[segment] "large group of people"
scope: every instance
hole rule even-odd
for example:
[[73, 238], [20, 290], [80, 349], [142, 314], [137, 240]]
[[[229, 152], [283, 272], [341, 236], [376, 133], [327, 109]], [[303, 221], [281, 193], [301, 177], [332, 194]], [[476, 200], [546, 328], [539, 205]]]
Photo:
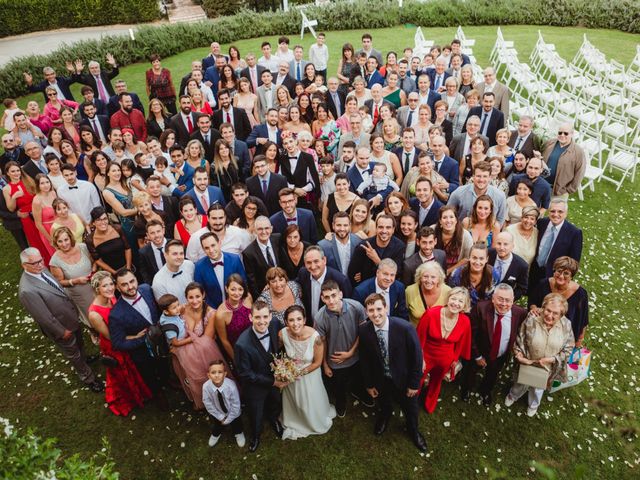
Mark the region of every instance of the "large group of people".
[[[577, 190], [585, 170], [583, 150], [574, 142], [572, 125], [560, 125], [556, 137], [543, 143], [532, 130], [534, 119], [522, 115], [513, 131], [509, 130], [509, 87], [499, 82], [492, 67], [484, 70], [484, 82], [475, 83], [471, 66], [457, 39], [418, 58], [410, 48], [381, 55], [369, 34], [362, 35], [362, 49], [344, 43], [336, 73], [328, 71], [329, 52], [321, 32], [305, 60], [304, 48], [281, 36], [275, 49], [265, 40], [259, 57], [252, 52], [243, 57], [234, 45], [224, 55], [218, 43], [182, 77], [174, 77], [155, 54], [145, 75], [148, 110], [119, 76], [115, 57], [107, 55], [107, 70], [97, 62], [67, 61], [68, 77], [44, 67], [41, 83], [24, 73], [29, 90], [45, 94], [45, 108], [32, 101], [24, 112], [16, 108], [2, 140], [0, 214], [21, 250], [20, 302], [93, 391], [103, 391], [83, 347], [83, 326], [90, 332], [106, 368], [106, 401], [113, 414], [124, 415], [152, 400], [167, 409], [166, 387], [180, 387], [195, 409], [206, 409], [213, 421], [209, 445], [214, 447], [229, 424], [239, 446], [245, 446], [243, 416], [250, 422], [249, 451], [258, 449], [265, 416], [278, 436], [292, 439], [328, 432], [335, 418], [345, 416], [350, 394], [367, 407], [379, 407], [374, 433], [384, 434], [396, 401], [401, 406], [408, 435], [421, 452], [428, 447], [418, 427], [420, 402], [430, 414], [437, 406], [443, 381], [459, 380], [462, 399], [468, 401], [481, 371], [480, 397], [490, 406], [501, 371], [509, 362], [546, 369], [547, 382], [565, 378], [571, 349], [582, 344], [588, 324], [588, 292], [574, 280], [582, 254], [582, 230], [568, 221], [568, 196]], [[509, 406], [528, 391], [528, 415], [535, 416], [544, 391], [517, 378], [504, 402]], [[296, 367], [286, 376], [278, 367], [283, 351]], [[82, 102], [77, 104], [68, 85], [82, 83]]]

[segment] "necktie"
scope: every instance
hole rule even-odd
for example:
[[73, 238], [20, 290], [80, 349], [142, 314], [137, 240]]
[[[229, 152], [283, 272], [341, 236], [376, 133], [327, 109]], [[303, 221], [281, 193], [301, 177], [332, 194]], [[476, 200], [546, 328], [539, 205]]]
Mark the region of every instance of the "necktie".
[[374, 114], [373, 121], [374, 125], [376, 125], [378, 121], [379, 117], [379, 112], [378, 105], [376, 104], [374, 104]]
[[163, 265], [167, 264], [163, 253], [163, 248], [161, 247], [157, 247], [158, 252], [159, 252], [161, 263]]
[[100, 133], [100, 131], [98, 127], [96, 118], [94, 117], [91, 121], [95, 134], [100, 138], [101, 138]]
[[335, 91], [332, 95], [333, 95], [334, 104], [336, 108], [337, 115], [339, 118], [342, 114], [342, 112], [340, 100], [338, 95]]
[[262, 188], [263, 194], [265, 197], [266, 198], [267, 191], [268, 187], [267, 182], [266, 180], [262, 180]]
[[46, 162], [42, 159], [38, 162], [38, 166], [42, 173], [47, 174], [48, 172], [47, 165], [46, 167]]
[[60, 292], [64, 293], [64, 291], [62, 287], [55, 281], [43, 273], [42, 275], [41, 273], [41, 278], [50, 286]]
[[514, 149], [515, 151], [519, 151], [519, 149], [521, 145], [522, 141], [522, 137], [518, 136], [517, 140], [515, 144]]
[[541, 243], [537, 259], [537, 262], [540, 267], [543, 267], [546, 263], [552, 247], [555, 235], [556, 229], [555, 225], [551, 225], [550, 232], [549, 234], [544, 236]]
[[139, 302], [142, 298], [141, 294], [140, 296], [139, 294], [136, 299], [132, 302], [132, 305], [134, 305]]
[[502, 276], [503, 264], [502, 260], [498, 259], [496, 261], [496, 265], [494, 266], [495, 274], [497, 278], [498, 283], [502, 280]]
[[201, 197], [201, 203], [205, 212], [208, 210], [209, 206], [207, 199], [205, 194], [202, 194]]
[[268, 246], [267, 245], [266, 250], [267, 262], [270, 267], [274, 267], [275, 266], [275, 262], [270, 251], [270, 247]]
[[435, 165], [436, 169], [437, 172], [439, 173], [441, 167], [442, 161], [438, 161], [434, 160]]
[[232, 122], [231, 123], [231, 118], [229, 113], [227, 110], [226, 115], [226, 123], [227, 123], [231, 124]]
[[258, 85], [257, 80], [257, 75], [255, 69], [255, 68], [251, 69], [250, 70], [250, 74], [253, 91], [254, 93], [257, 92]]
[[385, 377], [391, 377], [388, 352], [384, 336], [383, 330], [379, 329], [376, 333], [379, 347], [383, 361], [383, 368]]
[[403, 89], [403, 85], [405, 78], [401, 78], [400, 80], [400, 84], [399, 86], [402, 91]]
[[105, 103], [109, 101], [109, 95], [100, 75], [94, 77], [95, 79], [98, 92], [99, 98], [105, 102]]
[[434, 89], [437, 91], [440, 88], [441, 84], [441, 77], [439, 74], [436, 78], [435, 87]]
[[301, 81], [301, 73], [300, 62], [296, 63], [296, 79], [297, 81]]
[[206, 133], [204, 136], [204, 140], [207, 145], [211, 144], [210, 143], [210, 140], [209, 133]]
[[411, 164], [410, 159], [411, 153], [409, 153], [405, 152], [405, 166], [404, 170], [405, 176], [411, 167]]
[[188, 132], [190, 135], [193, 131], [193, 123], [191, 117], [191, 115], [188, 115], [187, 118], [187, 126]]
[[225, 414], [228, 413], [228, 410], [225, 403], [224, 398], [221, 391], [219, 390], [217, 390], [217, 395], [220, 408]]
[[495, 360], [498, 356], [501, 341], [502, 331], [502, 327], [501, 322], [504, 316], [499, 314], [497, 316], [497, 320], [495, 324], [493, 333], [492, 338], [490, 354], [490, 359]]
[[488, 115], [488, 113], [487, 112], [483, 112], [482, 117], [481, 126], [480, 130], [482, 134], [486, 136], [485, 128]]
[[406, 127], [411, 127], [412, 125], [413, 116], [414, 112], [413, 110], [409, 110], [408, 116], [407, 118]]

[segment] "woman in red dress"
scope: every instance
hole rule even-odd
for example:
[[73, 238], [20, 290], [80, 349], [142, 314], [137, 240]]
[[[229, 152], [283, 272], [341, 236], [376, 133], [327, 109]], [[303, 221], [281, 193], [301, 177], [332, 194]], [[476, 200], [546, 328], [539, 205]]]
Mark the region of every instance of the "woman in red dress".
[[198, 215], [195, 201], [190, 197], [185, 196], [180, 200], [178, 209], [181, 217], [175, 224], [174, 229], [174, 239], [180, 240], [186, 247], [188, 245], [191, 235], [207, 225], [208, 220], [206, 215]]
[[448, 373], [454, 379], [456, 371], [456, 365], [461, 357], [467, 360], [470, 358], [471, 342], [471, 330], [470, 319], [464, 312], [468, 312], [470, 308], [470, 298], [466, 288], [457, 287], [452, 289], [448, 294], [446, 305], [428, 309], [422, 317], [417, 328], [417, 332], [423, 352], [425, 367], [422, 381], [425, 382], [427, 376], [429, 376], [425, 405], [427, 412], [431, 413], [435, 410], [439, 396], [442, 381]]
[[8, 210], [12, 212], [16, 212], [20, 218], [25, 236], [30, 246], [38, 249], [47, 267], [49, 266], [51, 255], [43, 242], [41, 235], [37, 228], [32, 215], [32, 205], [35, 195], [35, 186], [31, 178], [23, 174], [19, 164], [15, 161], [11, 161], [6, 163], [5, 170], [6, 177], [9, 183], [3, 187], [2, 191]]
[[92, 326], [100, 335], [100, 349], [104, 362], [107, 367], [105, 396], [109, 409], [116, 415], [127, 416], [134, 407], [142, 407], [145, 400], [151, 399], [151, 392], [144, 382], [135, 365], [126, 352], [112, 350], [108, 327], [110, 310], [115, 302], [115, 285], [110, 273], [103, 271], [99, 271], [91, 278], [91, 285], [97, 295], [89, 308], [89, 320]]

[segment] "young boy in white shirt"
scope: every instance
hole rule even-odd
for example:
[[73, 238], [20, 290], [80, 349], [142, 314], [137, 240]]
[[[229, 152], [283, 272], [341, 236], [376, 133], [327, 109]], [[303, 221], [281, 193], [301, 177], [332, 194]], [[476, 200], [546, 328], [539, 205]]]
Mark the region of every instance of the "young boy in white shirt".
[[245, 444], [245, 439], [241, 417], [241, 403], [238, 389], [234, 381], [227, 378], [227, 373], [223, 360], [214, 360], [209, 364], [208, 373], [209, 379], [203, 384], [203, 402], [207, 411], [213, 418], [213, 423], [211, 429], [211, 435], [208, 442], [209, 447], [214, 447], [219, 441], [222, 431], [222, 427], [226, 425], [230, 425], [238, 446], [242, 448]]

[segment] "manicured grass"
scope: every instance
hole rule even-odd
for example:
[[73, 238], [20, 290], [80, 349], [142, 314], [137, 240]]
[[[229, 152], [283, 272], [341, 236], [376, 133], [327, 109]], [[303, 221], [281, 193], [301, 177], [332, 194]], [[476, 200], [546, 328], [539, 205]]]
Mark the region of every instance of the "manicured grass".
[[[397, 413], [388, 432], [381, 438], [373, 436], [373, 411], [351, 406], [345, 419], [337, 419], [328, 435], [291, 442], [278, 441], [267, 428], [258, 455], [238, 450], [230, 433], [212, 450], [207, 447], [208, 427], [203, 413], [193, 413], [179, 392], [172, 395], [173, 409], [169, 414], [152, 405], [126, 418], [113, 417], [103, 406], [103, 397], [81, 388], [73, 373], [31, 320], [26, 319], [15, 295], [20, 271], [15, 244], [5, 231], [0, 233], [5, 252], [0, 259], [0, 329], [2, 341], [0, 348], [0, 414], [22, 428], [32, 426], [41, 436], [58, 438], [58, 445], [67, 455], [77, 452], [87, 457], [102, 448], [101, 437], [109, 439], [112, 455], [123, 478], [189, 478], [274, 478], [389, 479], [540, 478], [529, 469], [532, 459], [556, 468], [560, 478], [571, 478], [577, 467], [585, 469], [585, 478], [637, 478], [640, 461], [636, 413], [640, 405], [637, 373], [640, 362], [635, 352], [640, 342], [637, 313], [640, 290], [640, 231], [635, 210], [640, 200], [640, 190], [637, 184], [626, 183], [618, 193], [609, 183], [597, 183], [595, 193], [586, 192], [586, 202], [570, 201], [569, 219], [584, 230], [583, 261], [577, 279], [590, 293], [590, 320], [586, 345], [593, 350], [592, 377], [578, 387], [545, 396], [537, 418], [527, 419], [522, 401], [507, 410], [502, 406], [503, 392], [510, 382], [508, 373], [503, 375], [493, 408], [481, 407], [477, 398], [470, 404], [461, 403], [456, 385], [445, 385], [437, 411], [432, 415], [420, 414], [421, 428], [429, 443], [429, 454], [421, 456], [402, 432], [402, 422]], [[610, 56], [628, 65], [640, 36], [597, 30], [587, 32], [591, 41]], [[555, 43], [560, 54], [570, 60], [580, 45], [585, 30], [570, 28], [542, 28], [546, 41]], [[373, 31], [374, 45], [384, 52], [413, 44], [414, 29], [400, 27]], [[538, 26], [503, 27], [505, 38], [514, 40], [524, 62], [535, 42]], [[474, 52], [480, 64], [485, 65], [495, 38], [495, 28], [464, 28], [468, 37], [477, 39]], [[361, 31], [328, 32], [327, 38], [332, 58], [329, 69], [334, 72], [340, 45], [349, 40], [358, 48]], [[190, 60], [206, 55], [207, 49], [195, 49], [163, 61], [177, 79], [187, 71]], [[144, 96], [143, 73], [148, 65], [134, 65], [121, 70], [131, 89]], [[424, 36], [443, 43], [452, 38], [455, 29], [427, 29]], [[258, 50], [261, 38], [237, 43], [242, 53]], [[312, 40], [306, 35], [303, 44], [308, 47]]]

